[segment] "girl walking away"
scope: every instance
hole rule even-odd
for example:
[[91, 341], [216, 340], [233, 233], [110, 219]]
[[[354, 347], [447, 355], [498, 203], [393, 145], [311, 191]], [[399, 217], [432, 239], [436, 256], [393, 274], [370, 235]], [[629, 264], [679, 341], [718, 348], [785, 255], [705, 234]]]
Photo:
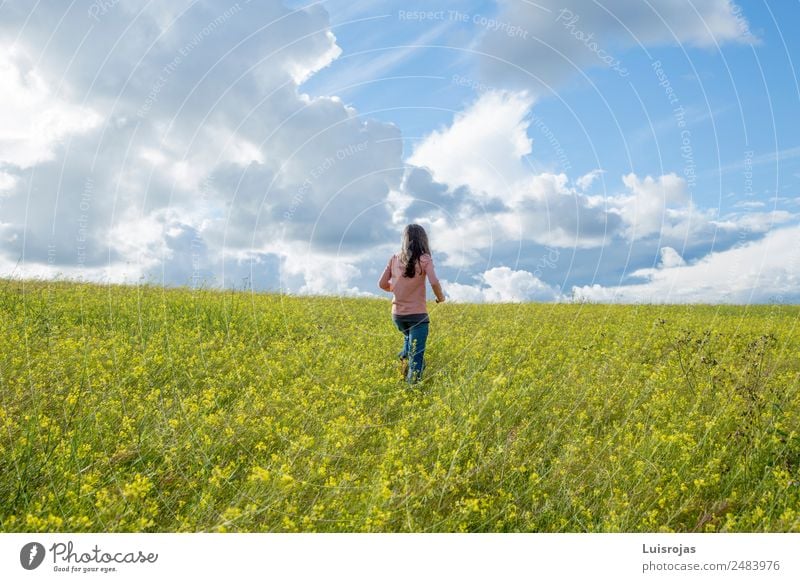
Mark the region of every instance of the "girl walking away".
[[430, 252], [427, 234], [421, 225], [411, 224], [404, 228], [400, 252], [391, 257], [378, 283], [379, 288], [394, 294], [392, 302], [392, 317], [396, 326], [404, 335], [403, 348], [398, 355], [401, 361], [401, 368], [406, 381], [412, 384], [420, 380], [424, 369], [424, 354], [430, 322], [426, 306], [426, 275], [430, 282], [438, 303], [445, 302], [445, 296], [435, 272], [433, 261]]

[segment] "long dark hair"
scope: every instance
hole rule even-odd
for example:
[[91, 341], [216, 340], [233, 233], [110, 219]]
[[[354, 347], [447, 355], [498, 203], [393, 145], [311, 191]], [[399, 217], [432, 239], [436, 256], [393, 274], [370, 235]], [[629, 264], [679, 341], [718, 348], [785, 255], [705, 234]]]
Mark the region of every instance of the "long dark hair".
[[399, 257], [401, 264], [405, 265], [404, 277], [413, 278], [416, 274], [416, 265], [422, 255], [430, 253], [428, 238], [426, 233], [423, 227], [417, 224], [409, 224], [404, 229]]

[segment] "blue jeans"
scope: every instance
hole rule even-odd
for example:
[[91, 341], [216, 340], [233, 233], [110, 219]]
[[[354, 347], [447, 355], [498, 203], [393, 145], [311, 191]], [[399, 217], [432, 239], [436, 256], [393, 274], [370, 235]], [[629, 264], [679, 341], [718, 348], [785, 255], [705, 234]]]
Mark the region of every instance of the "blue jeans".
[[396, 326], [404, 335], [404, 341], [403, 348], [398, 355], [401, 358], [409, 358], [409, 364], [408, 373], [406, 379], [409, 383], [413, 383], [421, 379], [424, 368], [424, 354], [429, 328], [429, 322], [417, 322], [405, 320], [401, 316], [392, 319]]

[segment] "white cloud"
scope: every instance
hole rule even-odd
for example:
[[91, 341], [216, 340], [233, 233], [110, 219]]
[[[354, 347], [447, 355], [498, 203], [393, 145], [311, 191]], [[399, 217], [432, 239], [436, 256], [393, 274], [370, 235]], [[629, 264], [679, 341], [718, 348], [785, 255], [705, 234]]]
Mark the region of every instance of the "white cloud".
[[468, 285], [455, 282], [442, 281], [443, 288], [448, 297], [455, 302], [461, 302], [514, 303], [528, 301], [555, 301], [563, 299], [558, 289], [543, 282], [531, 273], [524, 270], [513, 270], [508, 267], [494, 267], [475, 277], [479, 280], [479, 285]]
[[609, 203], [622, 217], [626, 225], [626, 235], [633, 240], [658, 233], [666, 226], [676, 227], [680, 222], [690, 218], [692, 207], [688, 196], [685, 179], [672, 173], [655, 178], [648, 176], [642, 179], [632, 172], [622, 177], [623, 183], [631, 194], [621, 194], [610, 198]]
[[285, 62], [287, 69], [291, 77], [295, 84], [300, 85], [314, 74], [328, 66], [337, 58], [341, 55], [342, 49], [336, 43], [336, 39], [331, 31], [325, 31], [325, 35], [329, 42], [328, 49], [311, 59], [291, 59]]
[[415, 221], [425, 227], [428, 232], [432, 247], [445, 254], [442, 264], [448, 266], [463, 268], [473, 264], [480, 259], [480, 251], [491, 247], [494, 242], [494, 237], [499, 235], [496, 231], [497, 227], [490, 216], [479, 215], [457, 219], [453, 224], [445, 217], [419, 219]]
[[659, 266], [662, 268], [670, 268], [684, 266], [686, 263], [682, 256], [672, 247], [662, 247], [660, 250], [660, 261]]
[[766, 207], [766, 203], [759, 201], [738, 201], [733, 206], [737, 208], [754, 209]]
[[284, 290], [304, 295], [370, 296], [376, 295], [360, 289], [352, 281], [361, 276], [361, 270], [354, 265], [364, 257], [336, 255], [314, 252], [305, 245], [294, 243], [278, 242], [270, 246], [270, 253], [280, 258], [281, 286]]
[[479, 285], [470, 285], [454, 282], [450, 282], [441, 278], [442, 286], [447, 298], [452, 302], [461, 303], [484, 303], [484, 298], [483, 291]]
[[[532, 143], [527, 134], [530, 99], [523, 93], [489, 91], [456, 116], [451, 126], [433, 132], [417, 145], [410, 160], [414, 165], [426, 167], [437, 182], [418, 180], [404, 182], [405, 191], [393, 195], [391, 202], [392, 220], [398, 224], [408, 220], [421, 222], [440, 234], [437, 248], [445, 254], [444, 264], [463, 268], [478, 263], [497, 243], [526, 241], [563, 248], [586, 249], [602, 247], [621, 239], [631, 242], [658, 239], [663, 246], [677, 246], [690, 251], [716, 244], [719, 248], [767, 231], [773, 226], [793, 220], [795, 215], [786, 211], [750, 212], [719, 217], [716, 209], [699, 207], [692, 200], [685, 179], [673, 173], [656, 176], [640, 176], [631, 172], [621, 177], [622, 190], [607, 179], [605, 185], [616, 189], [612, 193], [594, 194], [586, 193], [603, 170], [595, 170], [572, 181], [566, 174], [534, 173], [524, 158], [532, 151]], [[411, 202], [416, 195], [423, 203]]]
[[[418, 56], [419, 46], [432, 44], [446, 31], [453, 26], [454, 22], [446, 20], [431, 28], [426, 30], [400, 47], [394, 47], [382, 54], [369, 52], [356, 58], [352, 52], [347, 59], [338, 61], [335, 67], [327, 72], [326, 80], [315, 83], [315, 92], [323, 94], [334, 94], [341, 95], [346, 94], [349, 90], [385, 77], [388, 73], [410, 59]], [[348, 19], [342, 20], [342, 14], [354, 7], [355, 0], [349, 0], [343, 5], [334, 7], [334, 3], [328, 0], [325, 5], [332, 12], [332, 16], [340, 22], [344, 22]], [[392, 18], [392, 14], [384, 14], [382, 18]], [[379, 20], [375, 26], [381, 26]]]
[[496, 215], [498, 222], [503, 226], [505, 237], [510, 240], [530, 240], [539, 244], [570, 248], [591, 248], [605, 245], [619, 233], [621, 220], [617, 213], [610, 212], [608, 201], [601, 197], [588, 196], [569, 185], [569, 178], [564, 174], [544, 173], [533, 175], [517, 184], [517, 194], [509, 209]]
[[436, 180], [453, 186], [468, 185], [474, 192], [504, 199], [512, 198], [515, 184], [527, 174], [526, 169], [519, 160], [531, 152], [532, 143], [527, 134], [529, 122], [526, 117], [533, 103], [532, 99], [523, 92], [488, 91], [482, 95], [469, 107], [457, 115], [449, 127], [433, 132], [417, 145], [408, 160], [410, 164], [429, 168]]
[[[156, 143], [147, 140], [140, 147], [138, 154], [140, 158], [152, 166], [172, 188], [188, 193], [193, 197], [208, 179], [212, 169], [223, 164], [230, 164], [243, 168], [254, 162], [262, 164], [266, 161], [261, 148], [248, 137], [234, 132], [231, 128], [210, 123], [197, 128], [197, 137], [188, 145], [183, 136], [165, 136]], [[173, 190], [173, 202], [180, 203]]]
[[[126, 283], [130, 284], [140, 282], [148, 274], [138, 265], [134, 264], [116, 263], [104, 265], [84, 266], [77, 264], [68, 265], [27, 262], [18, 262], [0, 255], [0, 272], [5, 277], [47, 280], [67, 278], [71, 280], [82, 280], [98, 282], [119, 283]], [[0, 224], [0, 232], [2, 229], [2, 224]]]
[[31, 60], [19, 47], [0, 46], [0, 92], [3, 96], [3, 102], [0, 108], [0, 163], [8, 163], [23, 169], [54, 157], [54, 149], [70, 134], [85, 132], [95, 127], [102, 121], [102, 117], [90, 108], [72, 104], [56, 96], [51, 86], [43, 79], [38, 70], [30, 64]]
[[183, 223], [179, 214], [175, 209], [164, 209], [151, 213], [143, 214], [132, 208], [127, 208], [119, 220], [109, 231], [107, 242], [108, 246], [112, 248], [128, 262], [136, 265], [142, 273], [156, 266], [163, 260], [168, 260], [171, 256], [171, 251], [165, 237], [176, 229], [180, 229]]
[[711, 221], [714, 225], [722, 229], [737, 231], [747, 231], [755, 233], [763, 233], [768, 231], [772, 228], [792, 221], [797, 218], [797, 214], [782, 210], [775, 210], [763, 212], [751, 212], [739, 214], [732, 214], [717, 220]]
[[538, 0], [534, 2], [521, 2], [517, 0], [500, 0], [496, 20], [516, 26], [527, 35], [524, 40], [500, 28], [486, 30], [478, 46], [483, 81], [490, 85], [526, 88], [538, 95], [551, 90], [557, 91], [560, 83], [583, 70], [595, 67], [612, 68], [623, 76], [629, 73], [625, 61], [625, 51], [633, 47], [683, 44], [701, 47], [710, 47], [727, 42], [756, 42], [745, 16], [731, 0], [651, 0], [647, 2], [631, 2], [627, 0], [605, 0], [601, 2], [589, 2], [581, 0]]
[[663, 266], [657, 269], [644, 269], [634, 272], [634, 276], [648, 279], [645, 283], [608, 287], [597, 285], [573, 287], [573, 297], [580, 301], [634, 303], [748, 303], [767, 302], [776, 300], [797, 301], [800, 297], [800, 248], [796, 243], [800, 234], [800, 226], [791, 226], [773, 230], [760, 239], [720, 252], [714, 252], [688, 265]]
[[577, 179], [575, 182], [579, 189], [583, 191], [588, 191], [596, 179], [606, 171], [603, 170], [595, 169]]
[[[588, 195], [600, 169], [571, 181], [567, 174], [533, 173], [527, 159], [536, 149], [527, 132], [536, 91], [525, 81], [517, 91], [488, 91], [457, 116], [450, 126], [431, 133], [414, 148], [410, 163], [431, 168], [432, 178], [408, 184], [399, 129], [392, 124], [366, 118], [336, 97], [303, 95], [297, 85], [335, 60], [341, 52], [321, 4], [293, 11], [277, 1], [231, 5], [183, 0], [168, 5], [141, 0], [115, 4], [97, 21], [54, 0], [43, 0], [33, 9], [29, 3], [13, 0], [3, 4], [0, 38], [20, 37], [15, 51], [0, 52], [0, 88], [6, 101], [0, 115], [0, 161], [11, 166], [0, 170], [0, 273], [25, 254], [19, 273], [74, 273], [101, 278], [132, 278], [160, 272], [164, 260], [183, 277], [197, 245], [202, 248], [203, 270], [224, 269], [226, 259], [280, 264], [286, 290], [303, 293], [366, 294], [358, 286], [366, 259], [411, 216], [430, 228], [431, 241], [443, 266], [464, 268], [477, 263], [495, 245], [523, 241], [580, 249], [604, 246], [616, 237], [663, 237], [659, 272], [687, 268], [674, 248], [693, 256], [680, 241], [712, 240], [717, 233], [761, 234], [796, 217], [783, 211], [716, 216], [712, 211], [694, 207], [676, 176], [624, 176], [622, 193]], [[561, 294], [527, 271], [499, 267], [482, 272], [475, 285], [451, 284], [453, 295], [483, 301], [556, 300]], [[558, 24], [534, 21], [521, 12], [518, 24], [559, 34], [556, 45], [584, 65], [597, 57]], [[729, 29], [729, 14], [721, 2], [695, 2], [719, 40], [743, 40]], [[650, 8], [627, 6], [624, 12], [646, 42], [671, 42], [652, 21]], [[598, 25], [598, 37], [615, 46], [618, 31], [592, 6], [581, 4], [581, 24]], [[703, 46], [703, 31], [687, 18], [679, 38]], [[525, 67], [541, 48], [512, 38]], [[76, 230], [88, 234], [85, 264], [77, 265]], [[373, 72], [414, 54], [410, 49], [376, 61]], [[562, 60], [541, 59], [534, 70], [547, 74], [548, 66], [567, 71]], [[531, 8], [501, 1], [501, 15]], [[55, 264], [47, 264], [49, 244], [57, 249]], [[670, 16], [675, 10], [660, 1], [655, 8]], [[37, 55], [34, 68], [24, 50]], [[619, 11], [620, 0], [605, 5]], [[82, 41], [94, 50], [78, 50]], [[51, 23], [65, 16], [57, 30]]]
[[[0, 160], [29, 171], [6, 170], [0, 177], [3, 264], [14, 264], [21, 255], [31, 270], [72, 272], [77, 260], [76, 231], [87, 238], [80, 271], [90, 276], [122, 276], [138, 267], [160, 277], [164, 264], [184, 278], [190, 270], [183, 264], [202, 247], [203, 271], [222, 276], [226, 258], [238, 254], [265, 255], [277, 238], [311, 245], [312, 257], [330, 256], [340, 245], [370, 247], [393, 231], [384, 201], [389, 191], [398, 187], [403, 166], [399, 130], [391, 124], [364, 118], [336, 97], [301, 95], [296, 84], [332, 62], [341, 53], [322, 5], [290, 10], [278, 0], [230, 5], [186, 0], [165, 6], [138, 0], [108, 7], [97, 19], [54, 0], [43, 0], [35, 6], [14, 0], [3, 5], [0, 38], [18, 37], [19, 54], [0, 55], [0, 88], [11, 104], [0, 113]], [[325, 288], [359, 292], [351, 282], [360, 270], [346, 261], [334, 269], [334, 283], [328, 287], [319, 277], [323, 269], [301, 268], [293, 275], [292, 290], [314, 293]], [[23, 50], [40, 52], [35, 70], [23, 57]], [[108, 120], [103, 132], [84, 131], [98, 125], [97, 110]], [[46, 265], [49, 247], [56, 249], [54, 265]], [[54, 32], [51, 22], [63, 15], [62, 25]], [[93, 50], [77, 50], [81, 38]], [[325, 265], [325, 260], [309, 259], [307, 265]], [[69, 137], [70, 148], [55, 147]]]
[[17, 181], [17, 177], [4, 171], [0, 171], [0, 196], [5, 191], [9, 191], [16, 185]]
[[[478, 205], [474, 215], [443, 218], [438, 221], [439, 230], [447, 230], [444, 249], [449, 264], [467, 265], [478, 258], [477, 249], [486, 248], [486, 243], [507, 240], [531, 240], [540, 244], [585, 248], [603, 245], [618, 230], [619, 216], [607, 212], [602, 198], [586, 196], [581, 190], [589, 186], [597, 171], [580, 179], [581, 189], [570, 187], [566, 174], [533, 173], [524, 158], [532, 152], [532, 142], [527, 133], [532, 99], [525, 93], [488, 91], [455, 118], [451, 126], [432, 133], [418, 144], [409, 160], [413, 164], [428, 168], [435, 179], [453, 189], [463, 185], [469, 188], [460, 192], [460, 197], [473, 197], [478, 203], [495, 202], [500, 204], [485, 210]], [[456, 197], [452, 197], [455, 203], [462, 202]]]

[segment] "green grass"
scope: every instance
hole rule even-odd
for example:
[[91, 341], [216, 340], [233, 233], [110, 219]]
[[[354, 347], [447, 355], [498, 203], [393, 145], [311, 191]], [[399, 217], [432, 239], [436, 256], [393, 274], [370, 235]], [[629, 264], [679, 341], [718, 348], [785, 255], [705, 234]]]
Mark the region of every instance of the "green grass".
[[412, 390], [401, 381], [395, 356], [402, 339], [391, 322], [388, 300], [326, 298], [52, 282], [0, 280], [0, 531], [800, 531], [800, 333], [797, 327], [800, 306], [619, 306], [575, 304], [432, 305], [425, 382]]

